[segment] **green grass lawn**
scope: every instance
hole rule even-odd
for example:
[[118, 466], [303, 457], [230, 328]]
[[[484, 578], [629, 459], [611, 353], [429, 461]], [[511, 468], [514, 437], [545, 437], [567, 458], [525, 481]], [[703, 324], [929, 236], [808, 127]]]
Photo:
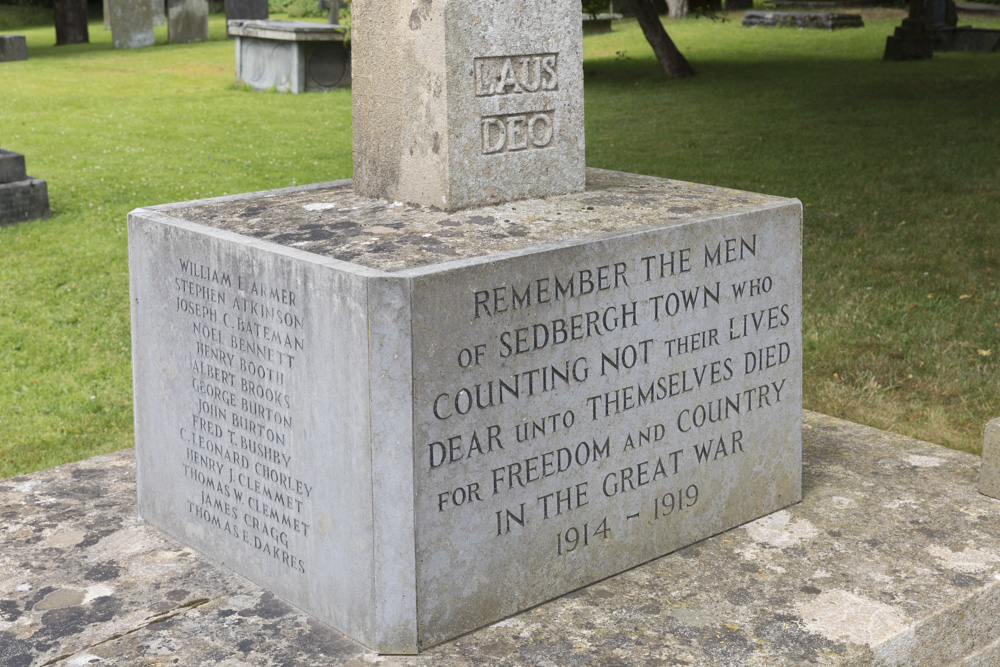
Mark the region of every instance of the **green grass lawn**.
[[[834, 32], [740, 28], [738, 17], [725, 22], [697, 18], [668, 24], [668, 29], [699, 75], [684, 81], [665, 80], [634, 22], [621, 22], [614, 33], [585, 39], [588, 165], [798, 197], [805, 205], [804, 274], [805, 401], [808, 408], [976, 452], [985, 421], [1000, 414], [1000, 288], [1000, 55], [938, 54], [932, 62], [881, 63], [885, 37], [898, 24], [902, 12], [866, 14], [867, 28]], [[297, 95], [249, 92], [233, 86], [233, 44], [225, 40], [223, 18], [213, 15], [210, 43], [167, 46], [165, 28], [158, 28], [155, 48], [115, 52], [100, 22], [90, 24], [91, 45], [54, 47], [54, 28], [27, 28], [29, 61], [0, 64], [0, 147], [26, 154], [29, 174], [48, 181], [53, 218], [0, 229], [0, 478], [132, 445], [129, 317], [125, 219], [129, 210], [141, 206], [344, 178], [351, 175], [350, 93]], [[1000, 21], [977, 20], [978, 25], [1000, 27]]]

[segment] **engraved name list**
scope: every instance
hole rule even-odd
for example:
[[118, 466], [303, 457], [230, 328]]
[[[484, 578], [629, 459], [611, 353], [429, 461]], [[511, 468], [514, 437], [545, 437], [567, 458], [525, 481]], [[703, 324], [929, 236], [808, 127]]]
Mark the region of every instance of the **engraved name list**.
[[283, 286], [268, 284], [226, 269], [182, 257], [173, 278], [175, 309], [189, 327], [191, 343], [182, 362], [190, 377], [190, 414], [177, 425], [176, 437], [184, 457], [178, 462], [184, 472], [187, 511], [204, 524], [303, 574], [307, 571], [301, 544], [310, 537], [312, 484], [290, 473], [293, 399], [288, 390], [290, 377], [306, 348], [296, 292]]

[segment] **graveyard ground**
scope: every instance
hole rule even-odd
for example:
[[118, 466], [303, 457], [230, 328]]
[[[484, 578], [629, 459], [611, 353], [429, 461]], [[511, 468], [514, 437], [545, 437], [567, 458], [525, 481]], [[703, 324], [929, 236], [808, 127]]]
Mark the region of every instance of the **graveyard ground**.
[[[686, 81], [665, 80], [634, 22], [620, 22], [613, 34], [585, 38], [587, 164], [794, 197], [804, 202], [804, 403], [811, 409], [977, 453], [984, 423], [1000, 414], [1000, 197], [1000, 121], [1000, 55], [937, 54], [931, 62], [881, 63], [883, 44], [903, 15], [899, 10], [866, 11], [866, 28], [833, 32], [740, 27], [736, 14], [725, 21], [692, 18], [667, 24], [670, 33], [699, 73]], [[157, 28], [157, 47], [115, 52], [101, 23], [90, 23], [91, 45], [55, 47], [53, 27], [7, 29], [28, 36], [29, 61], [0, 64], [0, 147], [25, 154], [30, 175], [47, 180], [54, 217], [0, 229], [0, 478], [132, 446], [130, 348], [125, 218], [129, 210], [141, 206], [343, 178], [351, 176], [350, 92], [294, 96], [246, 91], [233, 86], [233, 43], [225, 41], [223, 18], [212, 15], [210, 43], [167, 46], [165, 28]], [[1000, 28], [1000, 20], [964, 19], [960, 23]]]

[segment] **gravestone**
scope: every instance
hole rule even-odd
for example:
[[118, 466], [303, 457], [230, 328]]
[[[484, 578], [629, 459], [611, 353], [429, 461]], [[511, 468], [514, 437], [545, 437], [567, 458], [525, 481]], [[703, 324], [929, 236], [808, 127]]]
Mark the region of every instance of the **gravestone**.
[[166, 0], [151, 0], [151, 6], [154, 26], [161, 26], [167, 23], [167, 17]]
[[153, 13], [150, 3], [131, 0], [109, 0], [108, 14], [112, 33], [113, 47], [117, 49], [136, 48], [154, 45], [153, 20]]
[[27, 59], [27, 54], [26, 39], [24, 35], [16, 34], [5, 34], [0, 36], [0, 62], [22, 61]]
[[768, 11], [747, 11], [744, 16], [742, 23], [743, 27], [754, 27], [758, 26], [771, 27], [785, 27], [814, 28], [832, 30], [843, 28], [859, 28], [864, 27], [862, 16], [858, 14], [851, 14], [835, 12], [790, 12]]
[[0, 148], [0, 226], [40, 218], [45, 218], [50, 216], [46, 182], [26, 175], [24, 156]]
[[643, 176], [585, 169], [583, 162], [582, 36], [577, 0], [520, 2], [516, 16], [485, 3], [353, 3], [355, 180], [140, 209], [128, 216], [138, 496], [140, 516], [382, 654], [415, 652], [796, 502], [801, 498], [801, 205], [794, 200]]
[[275, 90], [296, 94], [306, 92], [322, 92], [351, 86], [351, 50], [345, 43], [346, 26], [290, 21], [264, 20], [234, 20], [227, 23], [228, 34], [235, 38], [235, 69], [237, 83], [248, 85], [255, 90]]
[[208, 37], [208, 0], [167, 0], [167, 13], [168, 35], [170, 43], [185, 43], [207, 41]]
[[89, 39], [87, 7], [87, 0], [56, 0], [54, 4], [54, 12], [56, 36], [56, 46], [82, 43], [88, 43]]
[[[226, 0], [225, 5], [225, 13], [227, 21], [227, 32], [228, 30], [229, 21], [236, 20], [266, 20], [269, 16], [269, 9], [267, 0]], [[230, 37], [233, 34], [228, 33]]]

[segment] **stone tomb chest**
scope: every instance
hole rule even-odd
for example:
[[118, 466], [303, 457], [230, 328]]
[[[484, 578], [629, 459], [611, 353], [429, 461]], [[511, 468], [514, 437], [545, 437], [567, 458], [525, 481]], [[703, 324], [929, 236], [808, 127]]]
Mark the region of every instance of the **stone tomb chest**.
[[351, 86], [351, 52], [344, 42], [345, 26], [305, 22], [268, 20], [228, 20], [228, 35], [235, 37], [235, 63], [236, 79], [258, 90], [276, 89], [282, 92], [320, 92]]
[[139, 503], [142, 517], [381, 653], [410, 652], [438, 643], [793, 503], [801, 494], [800, 206], [798, 201], [622, 173], [588, 170], [584, 192], [450, 212], [362, 198], [345, 182], [140, 209], [128, 216]]

